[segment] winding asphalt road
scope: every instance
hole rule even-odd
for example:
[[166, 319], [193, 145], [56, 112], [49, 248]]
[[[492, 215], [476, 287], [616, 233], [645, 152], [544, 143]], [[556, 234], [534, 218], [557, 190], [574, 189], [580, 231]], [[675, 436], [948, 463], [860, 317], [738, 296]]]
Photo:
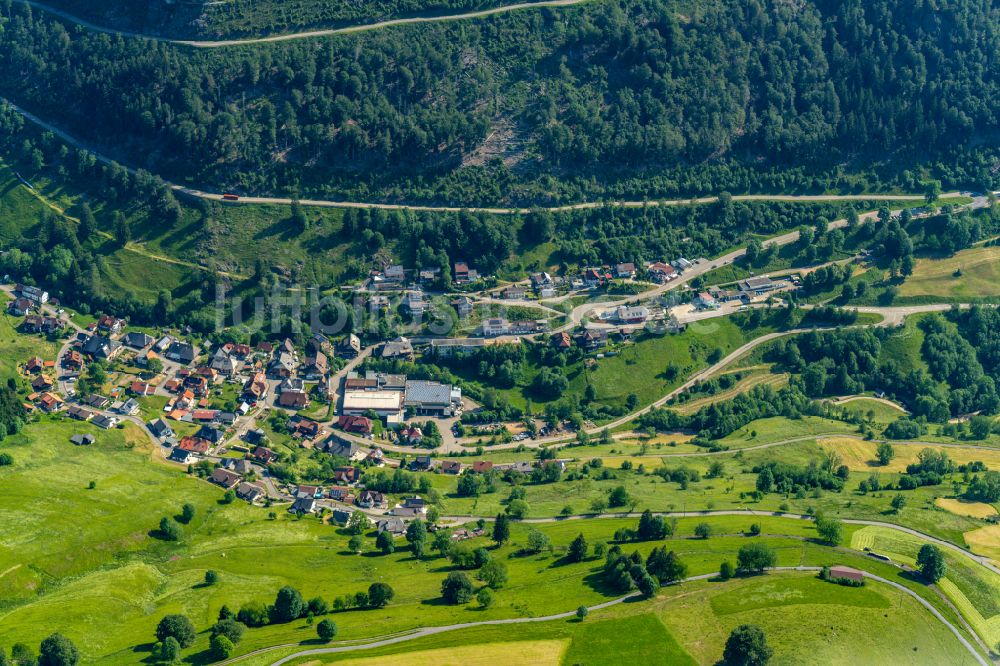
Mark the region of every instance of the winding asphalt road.
[[[412, 632], [366, 643], [304, 650], [283, 657], [273, 662], [271, 666], [280, 666], [305, 657], [376, 649], [443, 633], [475, 627], [511, 625], [560, 620], [575, 617], [576, 610], [546, 616], [493, 620], [422, 628]], [[913, 598], [949, 629], [957, 639], [981, 666], [991, 666], [957, 628], [932, 605], [917, 593], [899, 583], [871, 573], [863, 572], [866, 578], [888, 585]], [[596, 611], [622, 603], [630, 599], [640, 599], [642, 595], [632, 594], [589, 607], [589, 611]], [[768, 571], [775, 572], [818, 572], [822, 568], [809, 566], [796, 566], [794, 567], [776, 567]], [[686, 578], [677, 584], [713, 579], [718, 573], [709, 573]], [[264, 648], [223, 664], [235, 663], [248, 657], [265, 653], [270, 650]]]

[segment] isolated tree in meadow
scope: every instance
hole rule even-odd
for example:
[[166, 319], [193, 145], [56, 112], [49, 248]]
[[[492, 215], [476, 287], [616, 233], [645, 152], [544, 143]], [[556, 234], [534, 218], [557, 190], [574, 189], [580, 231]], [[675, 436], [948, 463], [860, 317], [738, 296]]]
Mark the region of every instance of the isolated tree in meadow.
[[370, 526], [370, 521], [365, 513], [361, 511], [354, 511], [348, 520], [346, 528], [349, 533], [353, 535], [360, 535]]
[[239, 622], [232, 618], [221, 619], [212, 626], [210, 632], [212, 636], [223, 635], [235, 645], [241, 641], [247, 626]]
[[486, 609], [493, 605], [494, 599], [494, 592], [488, 587], [484, 587], [477, 593], [476, 597], [477, 601], [482, 609]]
[[41, 642], [39, 651], [38, 666], [75, 666], [79, 661], [79, 653], [75, 645], [66, 637], [58, 633], [53, 633]]
[[497, 560], [491, 560], [483, 565], [477, 575], [477, 578], [493, 589], [498, 589], [506, 583], [507, 579], [507, 568], [503, 563]]
[[529, 530], [527, 541], [527, 546], [526, 550], [533, 553], [537, 553], [547, 549], [550, 544], [550, 540], [548, 536], [542, 532], [536, 529]]
[[387, 531], [382, 531], [376, 538], [376, 547], [378, 547], [383, 554], [387, 555], [393, 553], [395, 549], [395, 542], [392, 534]]
[[759, 573], [776, 565], [776, 554], [767, 544], [759, 542], [754, 542], [743, 546], [739, 549], [737, 557], [737, 566], [738, 570], [750, 573]]
[[773, 652], [768, 645], [763, 631], [759, 626], [751, 624], [737, 626], [730, 634], [726, 642], [723, 655], [723, 661], [726, 666], [764, 666], [769, 663]]
[[159, 524], [159, 533], [164, 540], [171, 541], [177, 541], [181, 535], [181, 531], [178, 525], [168, 517], [163, 517]]
[[585, 619], [589, 613], [589, 609], [584, 605], [582, 605], [577, 608], [576, 613], [577, 620], [582, 622]]
[[823, 516], [816, 517], [816, 529], [822, 540], [830, 545], [838, 545], [842, 539], [843, 527], [841, 521]]
[[157, 651], [157, 657], [160, 662], [171, 664], [177, 662], [180, 656], [181, 646], [178, 640], [172, 636], [169, 636], [161, 642]]
[[348, 550], [352, 553], [358, 553], [362, 550], [364, 542], [362, 537], [356, 534], [351, 536], [348, 542]]
[[368, 595], [369, 605], [374, 608], [381, 608], [387, 605], [394, 597], [394, 591], [392, 587], [385, 583], [381, 582], [376, 582], [371, 585], [368, 590]]
[[711, 536], [712, 530], [711, 525], [706, 522], [702, 522], [695, 526], [694, 532], [696, 536], [703, 539], [707, 539]]
[[322, 640], [329, 641], [336, 637], [338, 630], [336, 623], [329, 619], [322, 619], [317, 625], [316, 629], [318, 637]]
[[182, 507], [180, 517], [180, 522], [186, 524], [190, 523], [193, 519], [196, 513], [196, 509], [193, 505], [189, 503], [185, 503]]
[[276, 596], [275, 602], [271, 614], [271, 618], [273, 622], [280, 623], [290, 622], [302, 616], [306, 609], [306, 605], [300, 592], [291, 586], [285, 586], [280, 589]]
[[211, 637], [209, 645], [212, 656], [217, 660], [221, 661], [229, 658], [235, 650], [235, 646], [231, 640], [222, 634]]
[[719, 575], [722, 580], [727, 580], [731, 579], [734, 575], [735, 571], [733, 565], [728, 561], [723, 561], [720, 566]]
[[213, 570], [209, 570], [205, 572], [204, 579], [205, 585], [214, 585], [218, 581], [219, 577], [218, 573]]
[[500, 547], [510, 539], [510, 518], [505, 514], [502, 513], [497, 515], [492, 532], [492, 540]]
[[196, 637], [195, 629], [192, 623], [185, 615], [179, 614], [173, 614], [165, 616], [158, 624], [156, 631], [156, 636], [161, 642], [165, 641], [169, 637], [175, 638], [181, 648], [189, 647], [194, 641]]
[[876, 457], [880, 465], [888, 465], [895, 456], [895, 451], [893, 446], [887, 442], [882, 442], [877, 446], [876, 453]]
[[925, 579], [931, 583], [936, 583], [946, 574], [946, 566], [943, 555], [939, 548], [932, 544], [925, 544], [920, 548], [916, 561], [921, 574]]
[[899, 512], [906, 504], [906, 499], [904, 495], [897, 493], [892, 499], [890, 503], [892, 508], [895, 512]]
[[583, 534], [581, 532], [570, 544], [568, 548], [566, 557], [569, 562], [578, 562], [582, 561], [587, 557], [588, 549], [588, 544]]
[[471, 599], [473, 591], [473, 584], [463, 572], [452, 572], [443, 580], [441, 588], [441, 593], [446, 602], [454, 605], [467, 603]]

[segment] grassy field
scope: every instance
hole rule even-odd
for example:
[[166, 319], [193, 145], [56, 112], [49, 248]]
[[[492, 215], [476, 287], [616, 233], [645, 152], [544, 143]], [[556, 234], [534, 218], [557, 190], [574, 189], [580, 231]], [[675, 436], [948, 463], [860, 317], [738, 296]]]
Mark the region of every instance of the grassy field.
[[949, 498], [938, 498], [934, 501], [936, 505], [954, 514], [978, 518], [988, 518], [997, 514], [996, 508], [991, 505], [980, 502], [974, 502]]
[[1000, 470], [1000, 450], [983, 448], [972, 445], [965, 447], [938, 447], [919, 444], [894, 443], [895, 456], [887, 465], [883, 466], [877, 463], [875, 454], [877, 443], [850, 437], [834, 437], [819, 439], [819, 446], [825, 450], [835, 451], [852, 471], [902, 472], [906, 470], [907, 465], [918, 462], [918, 455], [925, 447], [944, 452], [957, 464], [964, 464], [974, 461], [982, 461], [989, 469]]
[[[590, 666], [613, 663], [642, 663], [670, 665], [713, 664], [720, 659], [726, 635], [739, 623], [753, 623], [763, 627], [774, 652], [773, 664], [856, 664], [861, 663], [970, 664], [975, 662], [947, 630], [909, 596], [887, 586], [870, 582], [863, 588], [847, 588], [824, 583], [812, 575], [783, 573], [726, 582], [701, 582], [663, 589], [652, 602], [619, 605], [593, 613], [583, 622], [557, 621], [517, 626], [516, 635], [520, 643], [509, 643], [511, 629], [479, 627], [376, 650], [381, 656], [362, 659], [347, 655], [303, 659], [294, 663], [318, 665], [322, 664], [379, 665], [392, 663], [423, 664], [430, 655], [440, 659], [439, 664], [478, 663], [479, 654], [494, 655], [505, 647], [525, 646], [527, 650], [550, 651], [535, 663]], [[569, 643], [561, 661], [548, 661], [552, 651]], [[513, 664], [521, 663], [513, 650], [503, 659]], [[465, 663], [453, 658], [460, 655], [473, 659]], [[470, 645], [477, 645], [478, 653], [467, 652]], [[244, 666], [255, 666], [259, 662], [247, 661]], [[566, 637], [561, 641], [552, 641], [553, 636]], [[896, 640], [883, 640], [890, 633]]]
[[[126, 665], [144, 657], [157, 620], [168, 612], [184, 612], [201, 631], [211, 625], [222, 603], [234, 608], [253, 600], [267, 601], [285, 583], [299, 587], [307, 598], [319, 594], [326, 598], [363, 589], [376, 579], [392, 583], [398, 598], [385, 611], [340, 613], [335, 618], [345, 639], [380, 635], [422, 626], [555, 613], [612, 598], [592, 575], [598, 560], [569, 565], [561, 559], [562, 549], [580, 532], [592, 543], [608, 540], [617, 528], [634, 525], [634, 520], [565, 521], [536, 525], [550, 537], [557, 550], [532, 556], [518, 555], [530, 527], [515, 524], [511, 543], [492, 554], [507, 564], [510, 579], [489, 610], [441, 605], [437, 600], [440, 581], [451, 567], [436, 555], [420, 562], [402, 550], [390, 556], [374, 555], [370, 536], [362, 556], [345, 553], [346, 535], [313, 517], [295, 520], [278, 507], [276, 520], [267, 519], [267, 509], [220, 503], [221, 490], [151, 460], [148, 440], [133, 428], [99, 432], [91, 426], [48, 417], [3, 444], [15, 457], [15, 465], [0, 472], [0, 539], [6, 545], [0, 556], [0, 643], [38, 642], [40, 628], [57, 626], [79, 645], [88, 662]], [[693, 574], [713, 571], [723, 559], [732, 559], [751, 522], [760, 523], [781, 564], [828, 563], [839, 555], [804, 538], [815, 534], [810, 522], [767, 517], [718, 516], [709, 518], [717, 536], [707, 540], [689, 538], [700, 519], [681, 519], [671, 547], [681, 554]], [[618, 480], [572, 482], [528, 487], [531, 507], [545, 508], [541, 493], [552, 494], [548, 502], [558, 511], [571, 496], [603, 493], [611, 484], [624, 482], [647, 505], [663, 508], [697, 498], [702, 506], [725, 494], [725, 485], [751, 486], [752, 476], [738, 470], [752, 463], [750, 452], [738, 467], [727, 464], [734, 478], [699, 482], [686, 492], [655, 477], [625, 476]], [[311, 639], [315, 632], [304, 621], [252, 630], [240, 645], [241, 652], [265, 646]], [[197, 515], [176, 544], [159, 540], [154, 533], [160, 517], [175, 515], [184, 501], [196, 505]], [[588, 638], [583, 647], [569, 645], [566, 657], [598, 663], [623, 648]], [[485, 515], [500, 510], [500, 492], [474, 501], [460, 500]], [[73, 447], [67, 437], [81, 431], [94, 432], [99, 439], [92, 447]], [[203, 632], [188, 654], [197, 661], [203, 660], [208, 638]], [[220, 572], [220, 582], [208, 588], [201, 584], [206, 569]], [[969, 531], [976, 521], [952, 515], [956, 530]], [[634, 546], [644, 554], [656, 544], [646, 543]], [[436, 475], [431, 478], [453, 484], [454, 478]], [[447, 498], [446, 508], [459, 501]]]
[[932, 258], [922, 258], [917, 260], [913, 273], [899, 286], [899, 295], [904, 297], [931, 296], [954, 301], [989, 299], [1000, 297], [1000, 247], [988, 247], [980, 246], [958, 252], [950, 257], [938, 259]]
[[902, 407], [888, 401], [865, 397], [859, 397], [846, 400], [837, 404], [851, 413], [873, 423], [886, 424], [896, 420], [907, 413]]
[[[995, 645], [1000, 638], [1000, 578], [983, 567], [973, 565], [968, 560], [943, 549], [947, 570], [944, 578], [939, 582], [939, 586], [963, 615], [989, 645]], [[917, 537], [870, 525], [855, 532], [850, 539], [851, 547], [857, 549], [868, 547], [897, 561], [913, 566], [917, 552], [922, 544]]]

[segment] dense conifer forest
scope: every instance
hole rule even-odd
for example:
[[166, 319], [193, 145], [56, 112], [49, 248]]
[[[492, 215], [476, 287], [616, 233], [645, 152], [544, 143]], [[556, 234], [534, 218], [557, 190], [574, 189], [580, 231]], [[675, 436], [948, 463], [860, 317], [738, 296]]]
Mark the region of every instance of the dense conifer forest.
[[171, 178], [257, 193], [300, 192], [382, 199], [535, 204], [585, 197], [686, 195], [721, 191], [811, 191], [918, 186], [928, 173], [952, 185], [983, 186], [996, 178], [994, 140], [998, 122], [1000, 32], [996, 6], [988, 0], [840, 2], [705, 1], [694, 4], [655, 0], [630, 0], [507, 14], [483, 20], [421, 25], [268, 45], [200, 49], [91, 32], [9, 2], [0, 6], [0, 92], [124, 161]]

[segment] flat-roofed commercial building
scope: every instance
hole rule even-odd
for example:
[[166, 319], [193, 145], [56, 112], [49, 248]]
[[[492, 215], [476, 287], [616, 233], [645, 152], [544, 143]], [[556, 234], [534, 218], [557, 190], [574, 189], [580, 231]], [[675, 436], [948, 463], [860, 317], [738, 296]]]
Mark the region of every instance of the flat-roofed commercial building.
[[370, 411], [385, 419], [389, 423], [397, 423], [402, 421], [404, 400], [403, 393], [399, 391], [369, 390], [349, 390], [344, 393], [341, 414], [351, 416], [364, 416]]

